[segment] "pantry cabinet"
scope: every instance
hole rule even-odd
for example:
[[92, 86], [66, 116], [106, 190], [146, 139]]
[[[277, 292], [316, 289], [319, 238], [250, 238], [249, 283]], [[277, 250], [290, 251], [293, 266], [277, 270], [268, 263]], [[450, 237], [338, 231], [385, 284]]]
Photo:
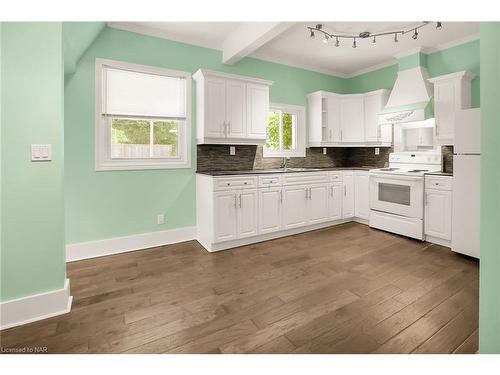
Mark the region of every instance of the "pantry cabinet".
[[458, 110], [470, 108], [471, 102], [471, 82], [476, 74], [466, 71], [462, 71], [436, 77], [429, 79], [429, 82], [433, 83], [434, 87], [434, 102], [435, 130], [437, 142], [442, 145], [454, 145], [454, 134], [455, 120]]
[[309, 131], [309, 145], [315, 147], [322, 147], [377, 146], [390, 146], [392, 139], [392, 125], [379, 126], [378, 116], [388, 100], [389, 90], [377, 90], [372, 92], [361, 94], [339, 94], [323, 91], [314, 92], [308, 95]]
[[266, 137], [267, 120], [269, 109], [269, 87], [273, 85], [271, 81], [201, 69], [192, 76], [196, 82], [196, 138], [198, 144], [264, 144]]

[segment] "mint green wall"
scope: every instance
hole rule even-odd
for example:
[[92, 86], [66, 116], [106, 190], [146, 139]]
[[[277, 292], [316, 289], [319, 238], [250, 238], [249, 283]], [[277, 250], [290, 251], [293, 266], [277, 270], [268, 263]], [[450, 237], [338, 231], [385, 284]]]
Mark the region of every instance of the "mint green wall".
[[[1, 174], [2, 227], [1, 244], [1, 301], [56, 289], [63, 287], [65, 278], [65, 252], [63, 194], [63, 82], [62, 23], [3, 23], [1, 35], [1, 67], [2, 71], [1, 92], [1, 115], [2, 125], [1, 146], [2, 160]], [[52, 143], [53, 161], [34, 163], [30, 162], [30, 147], [32, 143]]]
[[106, 24], [105, 22], [63, 22], [63, 43], [64, 65], [64, 69], [65, 75], [74, 73], [78, 62], [80, 58], [88, 47], [90, 46], [97, 36], [104, 28]]
[[[195, 176], [196, 162], [195, 131], [192, 138], [192, 169], [94, 172], [94, 67], [96, 57], [105, 58], [194, 72], [200, 68], [205, 68], [268, 79], [274, 81], [270, 95], [272, 101], [306, 106], [306, 94], [318, 90], [345, 92], [347, 80], [247, 57], [232, 67], [223, 65], [220, 51], [213, 50], [118, 30], [105, 28], [83, 55], [74, 74], [67, 78], [65, 90], [65, 148], [66, 228], [67, 244], [195, 225]], [[156, 225], [157, 213], [166, 213], [165, 225]], [[193, 130], [195, 117], [194, 98], [195, 86], [193, 82]]]
[[[430, 77], [432, 77], [463, 70], [471, 71], [479, 75], [480, 70], [479, 48], [480, 44], [478, 39], [467, 43], [444, 50], [427, 55], [417, 54], [411, 55], [401, 59], [393, 65], [349, 79], [347, 83], [347, 91], [351, 93], [365, 92], [382, 88], [392, 88], [395, 82], [398, 70], [408, 69], [422, 64], [426, 66]], [[472, 107], [479, 107], [480, 103], [480, 77], [476, 77], [472, 82]]]
[[481, 244], [480, 283], [480, 306], [479, 345], [481, 353], [500, 353], [500, 233], [499, 229], [500, 215], [500, 154], [498, 150], [500, 146], [500, 113], [498, 109], [500, 101], [500, 23], [481, 23], [481, 49], [480, 53], [482, 78], [481, 93], [481, 224]]

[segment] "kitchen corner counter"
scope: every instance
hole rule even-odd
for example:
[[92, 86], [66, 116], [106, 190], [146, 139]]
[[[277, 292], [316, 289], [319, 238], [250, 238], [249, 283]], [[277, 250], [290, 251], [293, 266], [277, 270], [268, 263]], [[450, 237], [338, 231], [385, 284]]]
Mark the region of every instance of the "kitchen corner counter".
[[327, 171], [357, 170], [362, 171], [368, 171], [377, 167], [370, 167], [367, 166], [363, 167], [338, 167], [316, 168], [313, 167], [309, 168], [293, 168], [291, 167], [286, 169], [266, 169], [244, 170], [220, 171], [198, 171], [195, 173], [204, 175], [215, 176], [245, 175], [260, 174], [268, 174], [291, 173], [318, 172]]

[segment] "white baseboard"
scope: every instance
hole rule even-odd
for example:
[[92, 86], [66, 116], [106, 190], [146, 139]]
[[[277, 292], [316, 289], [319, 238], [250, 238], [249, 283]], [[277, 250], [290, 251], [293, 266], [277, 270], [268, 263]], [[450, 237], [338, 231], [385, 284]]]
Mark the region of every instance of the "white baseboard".
[[63, 314], [70, 312], [73, 297], [70, 294], [70, 280], [66, 279], [64, 287], [60, 289], [12, 300], [7, 301], [0, 303], [0, 330], [6, 329]]
[[196, 227], [192, 226], [155, 232], [146, 233], [128, 236], [92, 241], [70, 244], [66, 245], [66, 261], [70, 262], [85, 259], [115, 254], [161, 246], [174, 243], [182, 242], [196, 239]]

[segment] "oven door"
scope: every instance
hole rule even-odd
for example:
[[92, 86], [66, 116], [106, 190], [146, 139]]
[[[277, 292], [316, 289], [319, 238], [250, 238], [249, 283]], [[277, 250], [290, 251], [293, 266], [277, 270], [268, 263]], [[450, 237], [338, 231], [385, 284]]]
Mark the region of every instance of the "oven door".
[[399, 175], [381, 174], [372, 173], [370, 176], [370, 209], [408, 217], [423, 219], [423, 197], [424, 179], [421, 177], [416, 177]]

